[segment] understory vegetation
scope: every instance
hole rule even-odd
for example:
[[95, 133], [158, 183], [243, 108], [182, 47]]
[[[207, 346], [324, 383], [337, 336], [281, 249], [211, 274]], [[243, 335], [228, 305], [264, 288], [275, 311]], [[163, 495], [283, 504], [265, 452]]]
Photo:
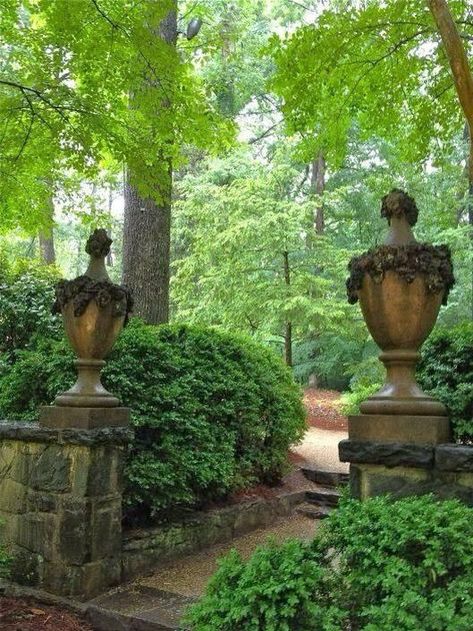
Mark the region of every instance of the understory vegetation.
[[[134, 319], [120, 336], [103, 372], [103, 384], [131, 408], [135, 437], [128, 454], [126, 467], [125, 511], [130, 522], [165, 516], [180, 508], [199, 506], [256, 483], [275, 483], [287, 470], [288, 447], [302, 438], [305, 428], [305, 418], [299, 386], [294, 382], [291, 372], [273, 351], [244, 336], [227, 333], [207, 327], [176, 324], [156, 327]], [[57, 318], [51, 315], [45, 304], [51, 292], [40, 292], [46, 282], [43, 274], [36, 275], [29, 268], [24, 275], [14, 275], [3, 299], [11, 299], [12, 309], [3, 311], [1, 321], [5, 330], [9, 330], [10, 347], [0, 367], [0, 413], [3, 418], [37, 420], [39, 406], [51, 404], [57, 394], [69, 388], [75, 380], [74, 355], [64, 339]], [[25, 300], [25, 287], [38, 290], [37, 317], [30, 320], [28, 330], [22, 329], [15, 305]], [[49, 289], [55, 280], [49, 277]]]
[[193, 631], [333, 631], [349, 630], [358, 631], [470, 631], [473, 600], [473, 558], [468, 550], [473, 533], [473, 510], [455, 500], [439, 501], [430, 496], [393, 500], [389, 498], [373, 498], [363, 502], [344, 499], [340, 507], [330, 515], [311, 542], [290, 540], [281, 545], [274, 542], [259, 548], [249, 560], [244, 561], [235, 550], [222, 560], [203, 597], [189, 612], [188, 617]]

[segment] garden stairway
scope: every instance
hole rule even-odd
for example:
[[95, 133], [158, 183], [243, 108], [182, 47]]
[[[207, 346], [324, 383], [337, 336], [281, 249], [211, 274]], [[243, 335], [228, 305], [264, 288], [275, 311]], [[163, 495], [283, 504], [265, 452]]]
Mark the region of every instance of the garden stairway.
[[303, 467], [302, 470], [306, 478], [317, 484], [319, 488], [305, 492], [305, 501], [296, 508], [296, 512], [307, 517], [318, 520], [326, 518], [337, 505], [340, 497], [340, 488], [348, 483], [349, 479], [349, 475], [345, 473], [319, 470], [311, 467]]

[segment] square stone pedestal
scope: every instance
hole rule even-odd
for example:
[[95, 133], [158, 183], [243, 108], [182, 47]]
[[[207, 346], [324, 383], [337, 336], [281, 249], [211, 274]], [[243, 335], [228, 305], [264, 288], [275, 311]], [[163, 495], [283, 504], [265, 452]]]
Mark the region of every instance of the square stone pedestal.
[[86, 600], [120, 582], [121, 560], [122, 474], [124, 450], [130, 438], [130, 432], [126, 428], [112, 427], [92, 430], [44, 428], [37, 424], [2, 422], [0, 426], [0, 540], [13, 557], [12, 580], [42, 589], [52, 593]]
[[104, 427], [120, 427], [129, 425], [130, 416], [130, 412], [129, 408], [120, 407], [100, 408], [96, 408], [56, 406], [41, 406], [40, 411], [40, 425], [44, 427], [53, 428], [69, 428], [92, 429]]
[[[388, 493], [394, 496], [413, 495], [434, 492], [440, 495], [450, 493], [454, 496], [461, 496], [463, 492], [461, 486], [452, 486], [452, 474], [439, 469], [436, 462], [437, 446], [448, 444], [451, 438], [450, 422], [448, 417], [440, 417], [397, 415], [376, 415], [362, 414], [348, 418], [349, 438], [339, 444], [340, 461], [350, 462], [350, 487], [352, 496], [361, 499]], [[464, 493], [470, 494], [471, 490], [467, 488]]]
[[384, 415], [366, 414], [348, 417], [348, 430], [350, 440], [359, 441], [368, 441], [381, 443], [396, 442], [410, 444], [432, 445], [450, 442], [451, 435], [450, 422], [447, 416]]

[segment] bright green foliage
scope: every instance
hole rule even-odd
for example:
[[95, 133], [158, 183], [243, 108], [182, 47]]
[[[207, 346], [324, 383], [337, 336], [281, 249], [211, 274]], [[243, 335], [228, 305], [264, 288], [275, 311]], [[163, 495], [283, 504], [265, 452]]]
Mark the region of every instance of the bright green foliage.
[[58, 333], [58, 317], [51, 315], [51, 306], [54, 300], [54, 282], [59, 279], [58, 271], [54, 268], [35, 265], [27, 261], [21, 261], [11, 266], [4, 260], [0, 265], [0, 354], [5, 354], [0, 360], [4, 360], [15, 351], [29, 346], [32, 338], [38, 334], [45, 336], [52, 336]]
[[[452, 82], [450, 69], [426, 2], [414, 0], [393, 0], [389, 2], [341, 0], [329, 3], [315, 18], [315, 22], [302, 26], [281, 40], [274, 35], [271, 51], [277, 67], [273, 88], [284, 100], [283, 109], [289, 135], [297, 132], [304, 136], [301, 145], [304, 155], [313, 156], [321, 149], [332, 165], [339, 165], [345, 156], [349, 130], [355, 127], [364, 139], [378, 137], [394, 140], [405, 160], [412, 162], [424, 159], [431, 150], [439, 154], [449, 145], [455, 132], [463, 128], [462, 115]], [[468, 19], [468, 5], [462, 0], [449, 0], [449, 6], [461, 24], [462, 33], [471, 38], [473, 26]]]
[[261, 548], [245, 563], [235, 551], [221, 562], [220, 568], [212, 579], [202, 600], [189, 611], [192, 631], [341, 631], [347, 629], [366, 631], [469, 631], [471, 627], [471, 608], [473, 604], [473, 558], [470, 553], [470, 542], [473, 535], [473, 511], [455, 500], [439, 502], [428, 496], [400, 500], [393, 502], [388, 498], [373, 498], [363, 502], [344, 500], [340, 508], [331, 515], [312, 543], [290, 541], [278, 547], [274, 544]]
[[[345, 271], [350, 252], [342, 248], [336, 248], [329, 237], [315, 237], [312, 226], [315, 201], [297, 197], [300, 186], [300, 173], [290, 162], [275, 156], [272, 166], [263, 165], [243, 152], [223, 160], [213, 161], [205, 174], [185, 177], [179, 188], [182, 198], [175, 207], [175, 228], [177, 256], [181, 250], [185, 255], [176, 260], [172, 294], [179, 318], [196, 322], [207, 322], [231, 329], [245, 330], [264, 339], [276, 339], [283, 334], [284, 323], [291, 320], [295, 337], [314, 330], [332, 331], [344, 327], [351, 311], [346, 303], [344, 285]], [[285, 270], [285, 254], [289, 266]]]
[[101, 167], [116, 171], [124, 161], [136, 175], [136, 183], [142, 194], [159, 198], [160, 176], [166, 176], [167, 160], [172, 159], [176, 167], [181, 163], [185, 143], [207, 147], [226, 145], [231, 137], [231, 125], [222, 122], [212, 107], [186, 53], [167, 44], [157, 35], [158, 25], [174, 5], [173, 0], [136, 2], [119, 0], [75, 0], [72, 6], [69, 0], [3, 0], [0, 16], [0, 132], [2, 140], [0, 150], [0, 229], [20, 225], [31, 230], [45, 220], [46, 200], [51, 193], [64, 186], [63, 178], [78, 170], [84, 178], [94, 178]]
[[[288, 448], [302, 436], [306, 424], [299, 388], [295, 385], [290, 372], [272, 352], [247, 339], [209, 329], [179, 325], [151, 327], [134, 320], [120, 337], [103, 373], [105, 386], [131, 408], [136, 432], [125, 470], [127, 485], [125, 499], [129, 517], [141, 518], [220, 497], [234, 490], [260, 481], [275, 482], [286, 469]], [[0, 379], [0, 415], [5, 418], [35, 419], [39, 404], [49, 404], [56, 395], [70, 385], [73, 379], [72, 353], [63, 341], [44, 340], [37, 343], [33, 351], [18, 351], [15, 364], [4, 369]]]
[[446, 405], [451, 419], [455, 437], [462, 442], [472, 442], [473, 436], [473, 322], [466, 322], [460, 325], [449, 328], [439, 328], [425, 344], [422, 353], [422, 360], [419, 367], [418, 374], [419, 382], [425, 391], [436, 397]]
[[[231, 2], [224, 0], [207, 0], [200, 3], [189, 3], [195, 13], [203, 18], [203, 28], [198, 40], [203, 42], [202, 50], [203, 60], [201, 71], [205, 84], [214, 96], [219, 111], [226, 117], [233, 118], [254, 98], [262, 104], [265, 97], [265, 82], [272, 68], [271, 60], [263, 58], [262, 49], [269, 39], [271, 26], [268, 18], [265, 14], [263, 0], [238, 0]], [[193, 40], [190, 45], [195, 46]]]

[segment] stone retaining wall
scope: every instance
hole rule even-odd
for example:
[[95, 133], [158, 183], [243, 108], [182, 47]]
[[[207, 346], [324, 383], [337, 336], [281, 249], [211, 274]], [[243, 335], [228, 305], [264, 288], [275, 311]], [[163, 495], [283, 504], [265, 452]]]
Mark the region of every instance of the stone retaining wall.
[[271, 500], [259, 500], [237, 504], [233, 506], [202, 512], [195, 512], [181, 522], [154, 528], [134, 530], [123, 533], [122, 578], [128, 580], [141, 573], [166, 562], [200, 550], [212, 545], [230, 541], [235, 537], [251, 531], [257, 528], [271, 525], [278, 518], [291, 514], [295, 506], [305, 500], [306, 493], [302, 491], [285, 494]]
[[355, 497], [362, 499], [372, 496], [389, 493], [397, 497], [418, 494], [433, 493], [442, 498], [458, 498], [473, 507], [473, 447], [455, 444], [425, 445], [401, 443], [385, 443], [350, 440], [344, 440], [339, 443], [340, 461], [350, 462], [350, 478], [351, 494]]

